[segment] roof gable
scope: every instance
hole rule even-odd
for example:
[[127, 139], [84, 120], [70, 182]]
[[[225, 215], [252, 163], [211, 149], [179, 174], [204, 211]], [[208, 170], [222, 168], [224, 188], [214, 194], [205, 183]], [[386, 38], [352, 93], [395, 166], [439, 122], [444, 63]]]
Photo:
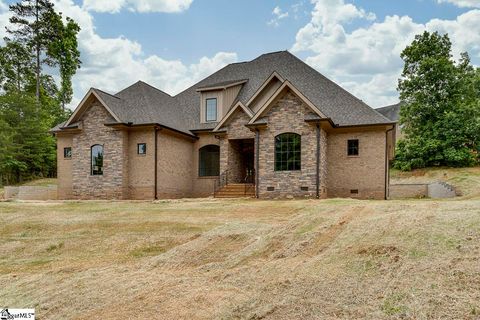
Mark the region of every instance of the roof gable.
[[96, 98], [109, 113], [117, 122], [121, 122], [120, 118], [113, 111], [106, 101], [111, 102], [112, 99], [120, 99], [110, 95], [102, 91], [97, 89], [91, 88], [84, 97], [75, 110], [71, 116], [65, 123], [62, 127], [67, 127], [80, 118], [82, 114], [86, 111], [88, 107], [90, 102], [92, 101], [92, 97]]
[[274, 103], [281, 95], [285, 90], [289, 89], [298, 97], [315, 113], [322, 118], [327, 118], [321, 111], [298, 90], [293, 84], [286, 80], [276, 91], [265, 103], [252, 118], [248, 124], [252, 124], [263, 115], [272, 107]]
[[213, 131], [217, 131], [225, 125], [232, 117], [237, 109], [239, 109], [243, 111], [249, 118], [250, 120], [253, 116], [253, 112], [247, 107], [240, 102], [238, 102], [238, 103], [234, 105], [234, 107], [229, 110], [229, 111], [218, 124], [213, 130]]

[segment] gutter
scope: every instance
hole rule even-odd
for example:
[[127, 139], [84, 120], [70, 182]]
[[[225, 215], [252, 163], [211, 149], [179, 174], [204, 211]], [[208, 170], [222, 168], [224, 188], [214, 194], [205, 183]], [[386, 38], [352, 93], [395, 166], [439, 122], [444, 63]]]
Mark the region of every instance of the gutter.
[[106, 123], [105, 126], [112, 127], [118, 126], [122, 126], [134, 128], [141, 127], [148, 127], [155, 126], [164, 129], [166, 129], [197, 140], [199, 139], [198, 137], [192, 134], [187, 133], [173, 128], [157, 123], [134, 124], [131, 122], [127, 122], [129, 123]]
[[369, 124], [365, 124], [347, 125], [343, 125], [335, 124], [331, 118], [323, 118], [321, 119], [308, 119], [304, 120], [305, 122], [310, 123], [315, 123], [328, 122], [334, 129], [339, 128], [347, 128], [366, 127], [381, 126], [390, 125], [394, 125], [397, 123], [395, 122], [377, 123]]
[[386, 138], [385, 143], [385, 193], [384, 200], [388, 200], [388, 195], [389, 175], [389, 169], [388, 148], [388, 133], [394, 130], [396, 125], [394, 124], [391, 129], [386, 130], [385, 137]]

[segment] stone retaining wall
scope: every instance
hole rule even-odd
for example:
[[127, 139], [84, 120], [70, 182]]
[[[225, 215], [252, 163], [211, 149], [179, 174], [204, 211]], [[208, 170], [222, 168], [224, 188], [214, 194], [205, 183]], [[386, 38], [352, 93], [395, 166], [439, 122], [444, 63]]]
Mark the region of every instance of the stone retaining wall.
[[8, 186], [10, 187], [5, 187], [4, 192], [4, 198], [10, 200], [57, 200], [57, 186], [24, 186], [16, 187]]
[[390, 195], [389, 198], [391, 199], [414, 198], [452, 198], [456, 196], [456, 191], [454, 187], [446, 183], [442, 182], [435, 182], [428, 184], [393, 184], [389, 186]]

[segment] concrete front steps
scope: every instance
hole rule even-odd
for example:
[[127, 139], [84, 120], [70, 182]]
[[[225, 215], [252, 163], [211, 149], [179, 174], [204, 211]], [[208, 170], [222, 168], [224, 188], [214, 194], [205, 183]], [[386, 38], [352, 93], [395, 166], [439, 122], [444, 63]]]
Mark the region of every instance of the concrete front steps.
[[252, 184], [228, 184], [222, 188], [218, 191], [216, 192], [215, 197], [216, 198], [236, 198], [251, 197], [255, 197], [255, 186]]

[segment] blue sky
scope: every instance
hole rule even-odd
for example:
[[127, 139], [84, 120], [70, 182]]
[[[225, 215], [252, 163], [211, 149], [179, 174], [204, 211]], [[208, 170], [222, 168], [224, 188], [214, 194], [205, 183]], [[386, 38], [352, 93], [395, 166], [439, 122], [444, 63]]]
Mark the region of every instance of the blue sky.
[[[52, 0], [58, 9], [77, 21], [83, 30], [79, 36], [83, 65], [74, 79], [74, 107], [90, 87], [97, 87], [113, 93], [132, 83], [141, 79], [171, 94], [175, 94], [229, 63], [253, 59], [262, 53], [287, 49], [319, 71], [374, 107], [397, 102], [396, 84], [401, 68], [400, 51], [422, 30], [447, 32], [452, 36], [454, 57], [467, 49], [476, 65], [480, 64], [480, 0], [288, 0], [283, 1], [261, 0]], [[0, 0], [0, 36], [8, 19], [7, 0]]]

